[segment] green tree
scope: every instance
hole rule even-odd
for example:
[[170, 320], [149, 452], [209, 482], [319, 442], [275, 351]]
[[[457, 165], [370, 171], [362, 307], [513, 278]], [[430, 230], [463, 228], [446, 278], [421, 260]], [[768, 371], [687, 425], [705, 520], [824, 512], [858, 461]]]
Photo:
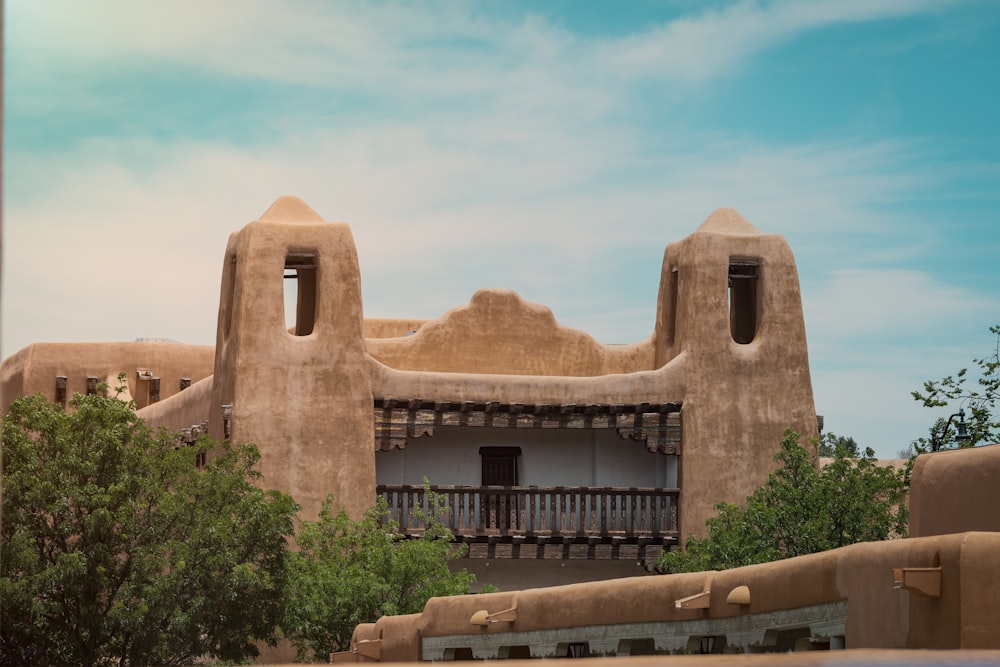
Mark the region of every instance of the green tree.
[[457, 548], [443, 518], [445, 509], [435, 494], [426, 489], [431, 512], [418, 514], [426, 528], [420, 538], [408, 540], [390, 514], [383, 498], [358, 521], [352, 521], [343, 511], [332, 513], [332, 497], [327, 497], [317, 522], [303, 522], [297, 536], [298, 552], [292, 553], [284, 630], [297, 649], [300, 660], [316, 656], [324, 659], [330, 652], [347, 650], [356, 624], [376, 621], [380, 616], [419, 613], [430, 597], [469, 593], [475, 576], [464, 570], [451, 572], [447, 563], [464, 555], [464, 545]]
[[787, 431], [775, 459], [780, 465], [762, 486], [746, 499], [745, 506], [723, 503], [716, 506], [718, 514], [707, 522], [709, 533], [708, 538], [688, 538], [683, 551], [664, 552], [658, 561], [659, 568], [669, 573], [727, 569], [828, 550], [857, 542], [881, 540], [904, 535], [908, 517], [904, 496], [909, 480], [909, 467], [899, 470], [880, 466], [870, 447], [857, 458], [848, 456], [844, 448], [837, 449], [833, 461], [819, 469], [815, 458], [798, 444], [799, 434]]
[[947, 429], [947, 417], [938, 418], [930, 428], [928, 437], [916, 439], [913, 443], [914, 449], [919, 452], [931, 450], [934, 440], [940, 441], [942, 449], [996, 443], [1000, 437], [1000, 419], [993, 414], [993, 405], [1000, 396], [1000, 324], [989, 328], [996, 339], [990, 356], [972, 359], [978, 371], [975, 382], [970, 382], [969, 368], [962, 368], [956, 374], [947, 376], [939, 380], [924, 381], [923, 390], [910, 392], [914, 399], [929, 408], [944, 408], [954, 403], [969, 409], [966, 422], [970, 439], [964, 442], [956, 441], [954, 437], [957, 432], [955, 428]]
[[859, 456], [861, 451], [857, 442], [851, 437], [839, 436], [831, 432], [828, 432], [820, 437], [817, 445], [818, 453], [820, 457], [832, 458], [838, 455], [838, 450], [843, 450], [840, 455], [855, 458]]
[[[255, 642], [271, 640], [281, 614], [286, 562], [286, 540], [292, 533], [296, 504], [289, 496], [253, 486], [258, 452], [252, 445], [233, 446], [202, 440], [194, 447], [178, 447], [167, 431], [153, 431], [136, 415], [133, 405], [112, 397], [75, 395], [70, 413], [38, 396], [16, 400], [3, 423], [4, 480], [0, 601], [0, 664], [95, 665], [165, 665], [188, 664], [200, 656], [237, 661], [256, 654]], [[195, 456], [211, 446], [217, 453], [202, 470], [196, 469]]]

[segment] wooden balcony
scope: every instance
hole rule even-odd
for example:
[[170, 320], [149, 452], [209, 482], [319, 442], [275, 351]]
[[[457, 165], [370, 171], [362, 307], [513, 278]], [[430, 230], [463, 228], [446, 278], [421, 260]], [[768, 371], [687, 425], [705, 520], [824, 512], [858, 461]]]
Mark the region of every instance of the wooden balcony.
[[[570, 558], [569, 544], [591, 545], [589, 558], [594, 558], [594, 545], [613, 545], [616, 549], [607, 553], [616, 554], [620, 545], [652, 545], [669, 546], [677, 543], [679, 488], [574, 487], [431, 486], [429, 490], [446, 510], [443, 518], [458, 542], [495, 544], [538, 544], [540, 549], [519, 555], [520, 549], [510, 557], [557, 557], [542, 554], [542, 545], [566, 545], [565, 557]], [[425, 526], [424, 518], [431, 509], [431, 501], [424, 486], [396, 485], [379, 485], [376, 490], [387, 502], [390, 514], [407, 536], [416, 537], [423, 534]], [[634, 556], [622, 554], [622, 558]]]

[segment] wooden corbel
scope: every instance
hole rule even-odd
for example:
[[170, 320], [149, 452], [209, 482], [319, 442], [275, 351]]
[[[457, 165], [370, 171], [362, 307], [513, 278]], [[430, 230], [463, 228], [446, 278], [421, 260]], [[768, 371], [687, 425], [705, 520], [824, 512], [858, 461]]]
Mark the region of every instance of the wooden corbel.
[[675, 601], [675, 608], [679, 610], [684, 609], [709, 609], [711, 592], [710, 589], [697, 594], [682, 598]]
[[942, 568], [938, 567], [913, 567], [893, 568], [893, 589], [904, 589], [916, 594], [927, 597], [940, 597], [941, 587], [941, 578]]
[[517, 609], [516, 605], [514, 607], [490, 614], [487, 610], [480, 610], [474, 613], [470, 619], [471, 624], [485, 627], [493, 623], [506, 622], [514, 622], [517, 617]]

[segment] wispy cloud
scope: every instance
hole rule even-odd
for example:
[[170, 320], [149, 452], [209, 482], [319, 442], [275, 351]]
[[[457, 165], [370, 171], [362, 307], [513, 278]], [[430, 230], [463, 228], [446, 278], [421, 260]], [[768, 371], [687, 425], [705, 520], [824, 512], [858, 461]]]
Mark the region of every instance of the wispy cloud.
[[847, 23], [874, 21], [941, 10], [942, 3], [925, 0], [890, 0], [872, 3], [866, 0], [788, 0], [769, 2], [748, 0], [719, 8], [706, 10], [694, 16], [677, 19], [643, 32], [603, 45], [601, 60], [609, 62], [616, 71], [624, 75], [666, 77], [692, 81], [699, 81], [732, 74], [748, 59], [761, 52], [775, 48], [812, 30]]
[[[9, 22], [19, 28], [9, 33], [11, 76], [24, 79], [34, 98], [17, 102], [27, 105], [53, 104], [70, 92], [78, 104], [97, 107], [108, 101], [96, 89], [110, 74], [173, 66], [189, 76], [230, 77], [285, 87], [299, 85], [390, 99], [462, 100], [472, 106], [498, 105], [517, 112], [544, 110], [546, 98], [567, 101], [579, 116], [617, 109], [619, 89], [645, 79], [666, 77], [680, 81], [706, 80], [730, 74], [755, 55], [821, 27], [940, 11], [944, 3], [915, 0], [891, 0], [875, 3], [859, 0], [831, 0], [763, 2], [746, 1], [669, 20], [625, 37], [577, 35], [540, 14], [512, 17], [477, 11], [476, 6], [448, 3], [281, 3], [276, 0], [201, 2], [189, 0], [150, 5], [118, 0], [103, 2], [100, 11], [71, 0], [43, 2], [9, 2]], [[41, 77], [47, 77], [47, 86], [29, 86]]]
[[[995, 201], [997, 165], [988, 159], [942, 162], [920, 138], [821, 134], [788, 142], [678, 119], [669, 95], [645, 98], [652, 88], [698, 96], [720, 78], [752, 69], [756, 57], [827, 27], [941, 12], [957, 3], [885, 1], [736, 2], [644, 24], [627, 35], [577, 32], [545, 13], [515, 14], [462, 4], [218, 2], [144, 5], [108, 0], [98, 10], [69, 0], [7, 2], [8, 116], [5, 229], [4, 356], [35, 340], [107, 340], [154, 336], [213, 344], [222, 256], [228, 234], [259, 215], [281, 194], [299, 194], [325, 218], [350, 222], [359, 251], [366, 312], [379, 316], [436, 317], [483, 287], [510, 287], [608, 343], [645, 339], [651, 329], [663, 247], [693, 231], [717, 206], [735, 207], [762, 230], [788, 236], [801, 270], [817, 397], [842, 407], [852, 373], [881, 357], [902, 360], [872, 368], [866, 387], [882, 377], [885, 392], [912, 386], [902, 368], [918, 366], [949, 315], [983, 329], [999, 303], [985, 283], [965, 284], [926, 261], [944, 243], [935, 206], [955, 196]], [[919, 339], [906, 353], [886, 352], [899, 337]], [[190, 117], [175, 119], [174, 89]], [[223, 86], [209, 109], [200, 94]], [[985, 229], [991, 221], [971, 217], [962, 224]]]

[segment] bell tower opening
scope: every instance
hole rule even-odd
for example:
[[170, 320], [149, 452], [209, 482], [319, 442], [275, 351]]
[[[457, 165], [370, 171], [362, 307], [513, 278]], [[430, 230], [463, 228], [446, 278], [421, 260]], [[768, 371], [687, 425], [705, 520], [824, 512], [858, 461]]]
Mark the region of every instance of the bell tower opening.
[[758, 324], [758, 308], [759, 260], [732, 258], [729, 265], [728, 280], [729, 321], [732, 339], [739, 344], [750, 344], [756, 336]]
[[284, 267], [285, 288], [284, 293], [284, 319], [286, 330], [294, 336], [307, 336], [312, 333], [316, 320], [318, 299], [317, 278], [318, 266], [316, 253], [312, 251], [290, 251], [286, 256]]

